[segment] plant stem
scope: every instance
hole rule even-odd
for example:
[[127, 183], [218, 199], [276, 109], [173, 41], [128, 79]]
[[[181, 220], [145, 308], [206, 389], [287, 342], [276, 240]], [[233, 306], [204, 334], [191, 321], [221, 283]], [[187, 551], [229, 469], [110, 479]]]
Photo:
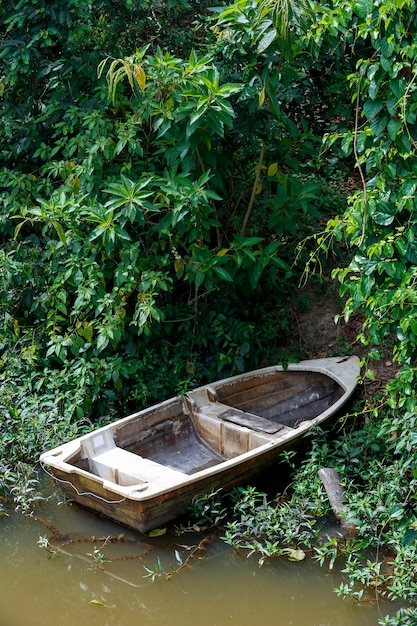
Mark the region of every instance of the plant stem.
[[244, 218], [240, 233], [241, 236], [245, 236], [244, 235], [247, 225], [253, 206], [260, 175], [260, 172], [262, 167], [265, 148], [265, 143], [262, 139], [259, 161], [257, 167], [255, 179], [250, 200]]

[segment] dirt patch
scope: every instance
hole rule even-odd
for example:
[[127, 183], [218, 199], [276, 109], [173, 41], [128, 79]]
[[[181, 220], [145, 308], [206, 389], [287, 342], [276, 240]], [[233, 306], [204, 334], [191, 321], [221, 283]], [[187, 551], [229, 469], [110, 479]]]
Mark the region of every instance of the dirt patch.
[[348, 348], [344, 325], [335, 323], [336, 316], [342, 313], [342, 304], [337, 292], [333, 288], [325, 289], [314, 287], [309, 287], [302, 291], [304, 303], [296, 312], [296, 326], [298, 333], [298, 343], [302, 351], [310, 358], [319, 358], [345, 353]]
[[[293, 350], [297, 345], [306, 358], [322, 358], [330, 356], [345, 356], [351, 354], [355, 354], [364, 361], [362, 372], [363, 377], [362, 395], [369, 399], [382, 391], [388, 381], [394, 377], [398, 368], [393, 364], [389, 353], [384, 354], [380, 361], [372, 361], [368, 359], [368, 347], [364, 346], [358, 339], [365, 317], [358, 314], [352, 315], [347, 324], [342, 317], [343, 303], [338, 292], [338, 283], [329, 279], [319, 284], [311, 283], [297, 293], [298, 306], [294, 309], [296, 334], [293, 335], [291, 342]], [[371, 370], [374, 379], [365, 376], [366, 370]], [[341, 316], [337, 324], [335, 320], [337, 316]]]

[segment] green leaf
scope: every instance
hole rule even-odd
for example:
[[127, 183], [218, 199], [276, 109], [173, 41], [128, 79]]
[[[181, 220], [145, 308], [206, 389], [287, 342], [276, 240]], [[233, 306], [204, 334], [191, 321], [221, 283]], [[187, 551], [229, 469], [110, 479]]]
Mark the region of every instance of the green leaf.
[[273, 27], [272, 29], [268, 31], [263, 35], [258, 44], [257, 51], [258, 54], [260, 54], [266, 50], [276, 39], [277, 38], [277, 34], [276, 30]]
[[363, 111], [365, 115], [368, 119], [374, 118], [383, 108], [384, 106], [382, 99], [373, 100], [368, 98], [363, 105]]
[[57, 233], [60, 240], [63, 244], [65, 247], [66, 245], [66, 239], [64, 231], [60, 223], [55, 220], [52, 220], [52, 223]]
[[389, 86], [394, 95], [397, 100], [397, 103], [404, 96], [406, 87], [406, 81], [402, 78], [396, 78], [394, 79], [393, 79], [389, 82]]
[[148, 536], [153, 538], [165, 535], [167, 530], [166, 528], [158, 528], [151, 530], [148, 534]]
[[357, 134], [356, 143], [356, 148], [359, 153], [361, 153], [364, 151], [366, 144], [367, 137], [366, 133], [363, 131]]
[[416, 194], [417, 184], [414, 179], [409, 179], [405, 180], [401, 188], [401, 192], [403, 196], [414, 198], [415, 194]]
[[105, 349], [107, 346], [109, 342], [109, 340], [107, 336], [103, 333], [100, 333], [98, 337], [97, 344], [97, 349], [99, 352]]
[[229, 282], [233, 282], [233, 278], [228, 271], [224, 268], [220, 266], [219, 266], [214, 265], [213, 270], [221, 279]]
[[372, 14], [373, 8], [373, 0], [353, 0], [352, 7], [355, 14], [359, 17], [363, 19], [367, 17], [368, 15]]
[[341, 145], [342, 152], [343, 152], [345, 156], [347, 156], [352, 152], [353, 142], [353, 136], [351, 132], [350, 131], [345, 134], [345, 135], [342, 140]]
[[417, 531], [409, 527], [406, 531], [402, 540], [403, 545], [409, 547], [416, 543], [417, 537]]
[[369, 95], [369, 97], [373, 100], [375, 100], [379, 90], [380, 84], [379, 82], [372, 80], [371, 80], [368, 91]]
[[85, 322], [84, 324], [77, 329], [78, 334], [82, 337], [86, 339], [89, 343], [91, 343], [93, 336], [93, 328], [92, 324]]
[[253, 290], [254, 289], [255, 289], [258, 283], [263, 271], [263, 265], [258, 262], [252, 265], [251, 265], [248, 271], [248, 276], [249, 282]]
[[371, 122], [371, 126], [372, 132], [375, 137], [379, 137], [383, 132], [385, 129], [387, 125], [388, 118], [385, 116], [380, 116], [373, 118]]
[[195, 273], [195, 284], [197, 288], [201, 286], [203, 283], [205, 279], [206, 273], [200, 270], [197, 270]]
[[291, 269], [289, 265], [282, 259], [278, 257], [272, 257], [271, 259], [271, 263], [272, 263], [281, 269], [287, 272], [291, 272]]
[[380, 45], [380, 49], [381, 55], [387, 59], [388, 61], [390, 58], [392, 63], [392, 55], [394, 51], [395, 47], [395, 39], [392, 37], [386, 38], [388, 37], [385, 37], [381, 40]]
[[414, 335], [417, 337], [417, 320], [413, 318], [411, 319], [410, 320], [410, 327]]
[[236, 246], [241, 247], [252, 247], [259, 243], [263, 241], [263, 237], [246, 237], [244, 238], [239, 238], [235, 243]]
[[387, 163], [384, 167], [385, 172], [389, 175], [390, 178], [396, 178], [397, 174], [397, 169], [394, 163]]
[[396, 139], [398, 132], [402, 126], [402, 122], [403, 121], [392, 118], [389, 122], [387, 128], [389, 137], [393, 142]]
[[396, 504], [395, 504], [390, 508], [389, 513], [390, 518], [394, 519], [398, 519], [403, 516], [404, 508], [404, 504], [400, 503]]
[[372, 218], [374, 222], [378, 224], [383, 226], [387, 226], [391, 224], [394, 220], [397, 210], [395, 205], [391, 203], [387, 202], [379, 202], [377, 207], [372, 213]]

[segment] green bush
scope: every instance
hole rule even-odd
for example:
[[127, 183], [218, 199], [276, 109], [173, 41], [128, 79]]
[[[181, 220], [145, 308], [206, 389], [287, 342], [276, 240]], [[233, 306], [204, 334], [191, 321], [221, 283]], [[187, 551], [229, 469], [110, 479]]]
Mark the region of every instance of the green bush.
[[[323, 210], [322, 181], [317, 174], [318, 139], [299, 116], [298, 124], [276, 106], [273, 93], [289, 93], [301, 76], [288, 46], [270, 36], [255, 52], [245, 43], [251, 62], [238, 76], [235, 60], [229, 68], [225, 62], [232, 44], [224, 45], [223, 28], [239, 30], [239, 21], [228, 24], [227, 11], [215, 17], [214, 35], [207, 28], [208, 53], [200, 55], [201, 33], [192, 39], [196, 47], [183, 59], [171, 50], [177, 43], [174, 26], [188, 21], [195, 14], [189, 5], [174, 2], [165, 8], [168, 25], [164, 50], [156, 45], [163, 33], [144, 39], [149, 20], [158, 18], [144, 2], [121, 3], [111, 29], [107, 23], [110, 7], [105, 1], [94, 7], [80, 0], [62, 7], [35, 1], [2, 8], [4, 37], [0, 54], [11, 66], [3, 81], [1, 107], [3, 118], [0, 186], [5, 200], [0, 224], [4, 347], [29, 337], [35, 355], [31, 365], [38, 392], [48, 393], [51, 375], [59, 388], [78, 389], [83, 399], [72, 404], [71, 413], [79, 418], [111, 412], [128, 402], [152, 402], [196, 382], [239, 371], [262, 360], [262, 353], [277, 359], [281, 329], [275, 329], [276, 347], [269, 348], [268, 332], [254, 332], [254, 325], [275, 325], [276, 315], [266, 306], [261, 312], [257, 301], [266, 299], [282, 313], [291, 285], [291, 267], [298, 228], [305, 234]], [[266, 49], [286, 71], [285, 80], [278, 80], [265, 53]], [[254, 20], [265, 19], [250, 2], [245, 4]], [[262, 318], [240, 313], [244, 301], [248, 312], [256, 305]], [[134, 39], [145, 45], [134, 53], [125, 54]], [[263, 79], [259, 82], [258, 67], [263, 66]], [[268, 100], [261, 84], [266, 80]], [[289, 325], [285, 315], [282, 330]], [[22, 95], [31, 90], [29, 100]]]

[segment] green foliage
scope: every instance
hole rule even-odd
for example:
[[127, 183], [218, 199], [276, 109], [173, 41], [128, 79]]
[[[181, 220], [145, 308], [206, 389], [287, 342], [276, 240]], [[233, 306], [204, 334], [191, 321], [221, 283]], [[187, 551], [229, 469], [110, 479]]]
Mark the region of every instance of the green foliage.
[[[325, 50], [333, 49], [332, 59], [343, 72], [351, 99], [351, 108], [324, 138], [324, 145], [333, 160], [340, 160], [343, 155], [355, 163], [362, 188], [353, 194], [345, 212], [328, 223], [327, 232], [319, 235], [318, 244], [327, 253], [333, 242], [346, 242], [355, 249], [350, 264], [334, 271], [341, 284], [341, 295], [345, 297], [345, 320], [359, 310], [365, 319], [360, 336], [372, 359], [393, 358], [402, 367], [395, 379], [389, 383], [384, 404], [376, 408], [357, 432], [347, 432], [329, 448], [324, 447], [307, 462], [309, 469], [327, 464], [339, 468], [348, 489], [349, 520], [357, 525], [360, 534], [340, 547], [331, 540], [317, 551], [318, 560], [333, 562], [339, 555], [345, 557], [348, 582], [339, 588], [341, 595], [366, 596], [366, 588], [373, 587], [391, 599], [400, 597], [415, 604], [415, 587], [411, 564], [414, 560], [415, 519], [413, 502], [415, 495], [415, 424], [417, 408], [414, 396], [416, 373], [416, 334], [414, 286], [417, 257], [414, 252], [416, 104], [415, 74], [416, 7], [414, 2], [343, 2], [316, 5], [317, 14], [312, 27], [305, 37], [317, 47], [312, 49], [319, 58]], [[399, 611], [396, 617], [383, 619], [381, 623], [411, 623], [413, 612]], [[317, 249], [313, 254], [313, 261], [318, 260]], [[297, 482], [304, 476], [302, 472], [297, 474]]]
[[256, 554], [261, 567], [267, 559], [280, 556], [286, 556], [291, 560], [304, 560], [305, 554], [301, 547], [311, 546], [311, 540], [314, 535], [313, 526], [314, 520], [306, 500], [296, 502], [295, 499], [269, 502], [265, 493], [260, 492], [251, 487], [237, 489], [231, 494], [235, 502], [232, 514], [234, 518], [226, 524], [223, 538], [226, 543], [233, 545], [236, 549], [247, 550], [249, 556]]
[[227, 517], [228, 511], [222, 500], [222, 490], [221, 488], [206, 494], [205, 494], [197, 498], [193, 503], [191, 510], [192, 518], [196, 519], [194, 526], [212, 527], [219, 526], [225, 519]]
[[341, 294], [347, 296], [345, 318], [360, 308], [365, 312], [366, 318], [361, 337], [365, 345], [383, 345], [389, 336], [393, 338], [393, 356], [401, 364], [413, 365], [416, 357], [414, 286], [417, 257], [414, 253], [415, 210], [415, 169], [416, 111], [417, 107], [414, 63], [417, 53], [415, 38], [417, 27], [415, 4], [411, 2], [377, 2], [369, 12], [365, 2], [353, 4], [342, 2], [336, 4], [332, 11], [325, 11], [318, 23], [316, 33], [321, 33], [325, 27], [333, 37], [336, 31], [343, 32], [346, 41], [356, 41], [355, 55], [356, 69], [348, 78], [352, 94], [352, 103], [356, 110], [356, 125], [329, 138], [330, 144], [339, 137], [343, 153], [354, 157], [362, 179], [362, 190], [352, 196], [349, 208], [343, 217], [342, 226], [343, 234], [351, 245], [357, 246], [358, 250], [349, 266], [336, 273], [342, 284]]
[[[84, 0], [60, 3], [41, 0], [13, 3], [7, 0], [0, 6], [0, 58], [7, 70], [0, 76], [0, 184], [2, 203], [0, 212], [1, 406], [1, 496], [12, 494], [21, 508], [37, 497], [29, 464], [44, 450], [83, 432], [99, 416], [110, 418], [183, 392], [195, 384], [289, 357], [280, 348], [292, 314], [285, 303], [291, 292], [292, 247], [284, 240], [288, 232], [294, 238], [301, 217], [303, 225], [321, 212], [314, 160], [318, 143], [306, 124], [299, 133], [295, 124], [276, 110], [272, 123], [255, 74], [250, 88], [250, 74], [263, 59], [262, 47], [252, 59], [249, 76], [242, 65], [229, 67], [229, 50], [214, 42], [209, 16], [196, 14], [210, 3], [169, 2], [158, 6], [146, 1], [88, 3]], [[259, 20], [268, 20], [264, 9], [253, 7]], [[283, 87], [278, 79], [274, 88], [284, 94], [290, 82]], [[305, 187], [302, 177], [308, 170], [311, 182]], [[260, 145], [266, 160], [259, 160]]]
[[[344, 315], [347, 321], [354, 312], [360, 311], [365, 319], [359, 338], [368, 349], [370, 359], [392, 358], [401, 368], [394, 379], [388, 383], [384, 407], [379, 408], [355, 437], [349, 438], [342, 447], [351, 458], [344, 459], [343, 474], [355, 486], [350, 493], [349, 510], [360, 531], [360, 537], [350, 542], [345, 554], [348, 582], [339, 588], [339, 594], [363, 596], [367, 587], [372, 586], [391, 599], [401, 597], [414, 604], [416, 591], [411, 564], [415, 559], [415, 526], [414, 503], [416, 488], [415, 428], [417, 405], [415, 400], [417, 331], [415, 308], [415, 281], [417, 262], [415, 251], [415, 154], [417, 126], [416, 73], [415, 68], [417, 23], [415, 1], [370, 2], [337, 2], [322, 9], [310, 36], [321, 46], [342, 37], [344, 43], [352, 46], [352, 71], [346, 78], [350, 88], [353, 115], [350, 122], [326, 138], [326, 146], [339, 145], [343, 154], [354, 159], [361, 181], [361, 190], [354, 193], [344, 214], [328, 224], [328, 232], [356, 249], [349, 266], [335, 270], [346, 302]], [[414, 610], [399, 612], [395, 617], [382, 620], [383, 624], [412, 623]], [[377, 557], [369, 559], [369, 550], [376, 551]]]
[[[224, 540], [239, 549], [246, 550], [249, 555], [256, 554], [261, 565], [268, 559], [279, 556], [291, 556], [291, 550], [298, 552], [307, 549], [320, 564], [332, 568], [336, 561], [343, 567], [344, 581], [336, 591], [343, 597], [351, 596], [363, 601], [377, 590], [381, 596], [394, 600], [402, 598], [411, 605], [415, 604], [417, 589], [414, 579], [416, 524], [414, 501], [416, 489], [417, 471], [410, 471], [409, 460], [402, 454], [401, 443], [407, 441], [408, 429], [414, 429], [415, 418], [409, 416], [402, 420], [396, 420], [388, 413], [382, 421], [380, 413], [375, 408], [363, 427], [347, 432], [328, 443], [322, 433], [315, 436], [312, 453], [296, 470], [291, 486], [286, 488], [285, 493], [272, 500], [254, 488], [235, 489], [232, 518], [225, 526]], [[346, 490], [346, 521], [357, 526], [358, 534], [342, 536], [329, 517], [329, 503], [317, 473], [318, 468], [332, 466], [343, 476], [343, 485]], [[397, 617], [380, 623], [402, 623], [401, 610]]]
[[[140, 18], [156, 19], [160, 12], [148, 12], [146, 2], [121, 4], [111, 29], [107, 23], [111, 6], [103, 1], [93, 8], [81, 0], [60, 8], [37, 1], [4, 6], [4, 36], [1, 53], [10, 63], [10, 71], [4, 78], [0, 104], [5, 121], [0, 184], [4, 201], [0, 225], [2, 282], [3, 338], [5, 349], [31, 343], [34, 353], [30, 374], [36, 393], [75, 394], [73, 403], [65, 404], [68, 419], [108, 413], [128, 404], [153, 402], [199, 381], [233, 373], [262, 362], [262, 353], [276, 359], [283, 328], [287, 327], [289, 314], [281, 315], [283, 326], [276, 328], [276, 312], [258, 301], [267, 298], [282, 314], [291, 285], [275, 294], [269, 285], [290, 279], [292, 250], [285, 243], [286, 233], [295, 236], [300, 219], [304, 227], [321, 213], [320, 185], [312, 161], [318, 144], [305, 123], [300, 128], [285, 114], [264, 115], [271, 106], [256, 99], [262, 124], [249, 126], [258, 113], [246, 84], [248, 77], [223, 63], [228, 50], [217, 44], [204, 55], [193, 49], [184, 58], [157, 45]], [[167, 8], [167, 18], [188, 24], [191, 8], [172, 2]], [[289, 55], [287, 84], [275, 81], [275, 90], [288, 88], [300, 73], [292, 69]], [[254, 308], [266, 327], [264, 334], [255, 332]], [[258, 20], [268, 20], [264, 8], [253, 6]], [[268, 89], [272, 93], [272, 66], [267, 66]], [[259, 159], [259, 139], [264, 135], [262, 153], [269, 164]], [[132, 55], [132, 40], [144, 44]], [[124, 22], [123, 38], [114, 36]], [[21, 97], [29, 87], [31, 99]], [[224, 16], [215, 18], [223, 29]], [[262, 46], [257, 58], [264, 64]], [[26, 78], [18, 71], [24, 63]], [[238, 31], [239, 23], [227, 26]]]

